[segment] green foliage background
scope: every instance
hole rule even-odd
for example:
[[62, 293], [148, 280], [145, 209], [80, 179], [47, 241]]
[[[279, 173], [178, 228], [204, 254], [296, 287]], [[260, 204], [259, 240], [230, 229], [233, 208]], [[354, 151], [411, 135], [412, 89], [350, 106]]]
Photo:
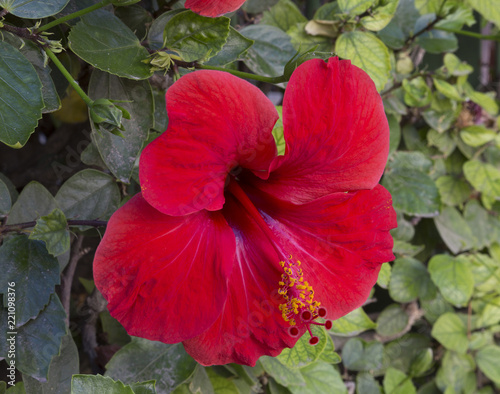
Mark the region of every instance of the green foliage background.
[[[232, 17], [205, 18], [183, 9], [183, 1], [69, 0], [37, 1], [0, 0], [0, 114], [1, 168], [9, 168], [7, 161], [15, 153], [41, 148], [53, 176], [20, 177], [13, 170], [0, 175], [0, 288], [4, 308], [0, 308], [0, 358], [7, 358], [7, 282], [16, 282], [17, 312], [17, 386], [11, 387], [0, 380], [0, 393], [254, 393], [479, 393], [486, 394], [500, 391], [500, 154], [498, 70], [490, 66], [479, 81], [480, 43], [488, 38], [499, 48], [500, 4], [497, 0], [340, 0], [334, 1], [250, 0]], [[142, 148], [168, 127], [163, 94], [176, 78], [195, 69], [223, 69], [239, 76], [256, 80], [265, 92], [281, 92], [297, 64], [312, 58], [327, 58], [334, 54], [350, 60], [370, 74], [383, 98], [391, 130], [391, 149], [382, 184], [391, 192], [398, 215], [398, 228], [393, 230], [395, 261], [383, 265], [377, 284], [365, 306], [334, 322], [331, 332], [316, 330], [321, 342], [312, 348], [305, 338], [276, 358], [262, 357], [255, 368], [236, 365], [203, 368], [186, 354], [181, 344], [169, 345], [130, 337], [109, 314], [91, 279], [91, 260], [82, 257], [97, 246], [100, 226], [118, 207], [139, 190], [137, 162]], [[51, 156], [50, 144], [34, 145], [48, 123], [55, 130], [90, 129], [71, 158]], [[279, 121], [274, 130], [279, 149], [284, 149], [282, 125]], [[8, 364], [0, 363], [1, 375]]]

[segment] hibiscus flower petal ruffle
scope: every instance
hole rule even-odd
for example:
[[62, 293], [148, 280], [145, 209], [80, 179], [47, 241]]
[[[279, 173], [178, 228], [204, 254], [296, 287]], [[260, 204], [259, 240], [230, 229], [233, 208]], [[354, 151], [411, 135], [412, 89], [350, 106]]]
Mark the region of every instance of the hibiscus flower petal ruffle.
[[117, 211], [109, 221], [105, 235], [97, 250], [94, 262], [94, 277], [96, 286], [108, 301], [108, 310], [126, 329], [129, 334], [169, 343], [176, 343], [195, 336], [206, 330], [219, 316], [227, 296], [227, 282], [231, 272], [235, 253], [235, 238], [222, 214], [204, 211], [183, 217], [172, 217], [163, 214], [151, 207], [139, 193]]
[[236, 236], [236, 252], [231, 276], [229, 282], [228, 296], [220, 316], [214, 324], [204, 333], [183, 343], [188, 353], [201, 364], [208, 365], [234, 363], [253, 366], [262, 355], [276, 356], [286, 347], [292, 347], [298, 339], [288, 336], [288, 324], [284, 321], [278, 308], [281, 301], [277, 286], [281, 275], [281, 269], [278, 256], [266, 237], [248, 213], [230, 196], [227, 200], [224, 209], [225, 215]]
[[264, 211], [265, 219], [283, 245], [287, 245], [287, 249], [295, 261], [300, 259], [305, 279], [315, 290], [315, 300], [319, 301], [327, 310], [329, 319], [337, 319], [362, 305], [366, 300], [377, 279], [381, 264], [393, 260], [394, 256], [392, 252], [393, 240], [389, 230], [397, 227], [396, 214], [392, 206], [392, 199], [388, 191], [379, 185], [371, 190], [364, 190], [353, 193], [336, 193], [306, 204], [296, 205], [276, 200], [268, 195], [264, 199], [255, 198], [257, 207]]
[[330, 58], [327, 64], [321, 60], [311, 60], [299, 66], [292, 76], [285, 92], [283, 107], [283, 119], [286, 148], [285, 156], [277, 157], [272, 165], [269, 179], [265, 181], [256, 180], [256, 186], [280, 199], [299, 204], [308, 202], [331, 193], [375, 188], [381, 176], [387, 160], [389, 144], [389, 129], [381, 98], [369, 76], [363, 71], [346, 60], [341, 61], [337, 58]]
[[228, 172], [239, 166], [250, 170], [258, 176], [266, 176], [271, 162], [276, 155], [276, 146], [271, 132], [279, 115], [273, 105], [257, 87], [228, 73], [216, 71], [198, 71], [182, 77], [167, 91], [166, 98], [169, 123], [167, 131], [148, 145], [141, 154], [140, 165], [140, 179], [144, 197], [150, 204], [163, 213], [171, 215], [184, 215], [204, 209], [211, 211], [220, 210], [224, 203], [224, 186]]
[[216, 17], [236, 10], [241, 7], [245, 0], [186, 0], [185, 7], [190, 9], [204, 16], [212, 17]]

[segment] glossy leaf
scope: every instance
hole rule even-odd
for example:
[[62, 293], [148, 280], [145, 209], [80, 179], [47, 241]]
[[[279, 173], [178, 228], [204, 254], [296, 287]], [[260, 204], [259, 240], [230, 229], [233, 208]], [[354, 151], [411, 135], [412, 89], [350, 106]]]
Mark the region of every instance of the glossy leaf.
[[[59, 264], [57, 259], [49, 254], [43, 242], [30, 240], [25, 236], [15, 236], [4, 243], [0, 249], [0, 271], [3, 279], [0, 285], [0, 293], [6, 294], [10, 282], [15, 282], [16, 306], [16, 327], [20, 327], [31, 319], [34, 319], [47, 304], [51, 295], [55, 290], [55, 285], [60, 283], [59, 272]], [[4, 296], [4, 306], [7, 306], [7, 298]]]
[[400, 302], [409, 302], [414, 300], [417, 298], [432, 298], [435, 294], [435, 289], [431, 281], [428, 273], [424, 265], [419, 261], [413, 258], [408, 257], [406, 258], [400, 258], [396, 260], [392, 269], [390, 282], [389, 285], [389, 292], [393, 300]]
[[365, 331], [375, 328], [376, 324], [371, 320], [361, 307], [356, 309], [344, 316], [332, 322], [333, 323], [332, 327], [331, 332], [339, 336], [353, 336]]
[[8, 10], [12, 14], [21, 18], [34, 19], [39, 19], [54, 15], [61, 11], [67, 4], [70, 0], [32, 0], [28, 1], [24, 0], [0, 0], [0, 6]]
[[8, 218], [7, 224], [13, 224], [33, 221], [44, 215], [47, 215], [55, 209], [58, 208], [58, 204], [50, 192], [42, 185], [34, 181], [26, 185], [13, 206]]
[[98, 10], [84, 16], [72, 29], [68, 37], [70, 49], [81, 58], [96, 68], [121, 77], [132, 79], [146, 79], [152, 75], [148, 65], [142, 62], [150, 56], [146, 49], [142, 46], [135, 35], [119, 18], [104, 10]]
[[431, 334], [435, 338], [446, 348], [457, 352], [464, 355], [468, 348], [467, 329], [465, 325], [457, 315], [453, 313], [446, 313], [439, 318], [433, 326]]
[[324, 362], [317, 362], [303, 368], [300, 371], [306, 383], [306, 387], [291, 386], [290, 391], [294, 394], [312, 394], [332, 392], [332, 393], [347, 394], [347, 389], [343, 382], [339, 372], [331, 365]]
[[275, 358], [267, 356], [263, 356], [259, 360], [265, 371], [269, 374], [280, 384], [287, 387], [292, 385], [295, 386], [305, 386], [306, 382], [300, 373], [297, 373], [296, 369], [293, 369], [287, 366], [280, 362], [279, 358]]
[[326, 331], [321, 327], [312, 325], [311, 330], [314, 335], [318, 336], [319, 341], [316, 345], [312, 346], [309, 344], [310, 336], [307, 332], [299, 339], [293, 348], [287, 348], [283, 349], [282, 353], [277, 357], [279, 361], [289, 368], [300, 368], [309, 365], [318, 359], [321, 354], [326, 347], [327, 337]]
[[223, 66], [240, 59], [244, 57], [248, 49], [253, 45], [254, 41], [245, 37], [236, 30], [230, 26], [229, 30], [229, 34], [226, 42], [220, 51], [205, 64], [216, 66]]
[[56, 257], [66, 252], [70, 247], [70, 236], [67, 227], [67, 221], [63, 212], [57, 208], [48, 215], [38, 219], [36, 225], [28, 238], [32, 240], [37, 240], [45, 242], [48, 252]]
[[0, 52], [3, 54], [0, 58], [0, 88], [3, 100], [0, 100], [0, 116], [2, 120], [0, 123], [0, 141], [11, 147], [20, 148], [25, 144], [37, 125], [38, 121], [41, 117], [42, 109], [44, 106], [42, 95], [42, 85], [36, 71], [31, 63], [15, 48], [6, 42], [0, 41]]
[[290, 0], [280, 0], [279, 2], [268, 10], [264, 12], [262, 18], [261, 23], [263, 24], [277, 27], [286, 32], [291, 28], [297, 24], [307, 22], [307, 20], [302, 13], [294, 3]]

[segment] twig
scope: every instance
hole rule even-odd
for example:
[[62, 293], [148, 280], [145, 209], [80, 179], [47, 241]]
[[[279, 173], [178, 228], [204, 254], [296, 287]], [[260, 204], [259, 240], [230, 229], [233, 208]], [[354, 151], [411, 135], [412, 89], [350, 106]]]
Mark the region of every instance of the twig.
[[82, 249], [83, 239], [84, 241], [84, 236], [79, 236], [76, 240], [73, 245], [73, 253], [64, 274], [62, 275], [61, 284], [61, 300], [64, 308], [66, 312], [66, 323], [69, 327], [70, 303], [71, 291], [73, 279], [78, 261], [86, 254], [90, 252], [91, 248], [86, 248]]

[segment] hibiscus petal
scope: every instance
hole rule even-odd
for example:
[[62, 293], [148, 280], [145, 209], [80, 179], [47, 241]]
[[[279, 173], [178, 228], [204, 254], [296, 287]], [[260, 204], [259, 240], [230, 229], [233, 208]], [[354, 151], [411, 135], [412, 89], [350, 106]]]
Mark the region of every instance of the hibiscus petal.
[[210, 17], [216, 17], [236, 10], [241, 7], [245, 0], [186, 0], [185, 7], [190, 9], [199, 14]]
[[224, 72], [214, 71], [197, 71], [183, 77], [168, 90], [166, 96], [169, 123], [167, 131], [147, 146], [142, 153], [140, 161], [140, 178], [144, 198], [159, 211], [171, 215], [183, 215], [205, 209], [212, 211], [221, 209], [224, 203], [224, 185], [228, 172], [238, 166], [249, 169], [257, 174], [267, 174], [271, 161], [276, 155], [276, 147], [272, 134], [272, 129], [278, 117], [276, 110], [273, 105], [258, 88], [243, 80]]
[[278, 308], [282, 300], [277, 291], [281, 273], [278, 256], [266, 237], [246, 211], [234, 201], [233, 197], [228, 197], [224, 210], [225, 215], [236, 236], [236, 251], [233, 269], [229, 282], [228, 296], [220, 317], [205, 333], [184, 342], [185, 350], [202, 365], [236, 363], [253, 366], [261, 355], [277, 356], [285, 347], [292, 347], [298, 339], [288, 336], [288, 324], [284, 321]]
[[276, 200], [268, 195], [264, 198], [255, 196], [256, 206], [264, 211], [265, 218], [276, 235], [295, 260], [300, 260], [304, 275], [304, 280], [308, 281], [315, 291], [315, 300], [319, 301], [327, 310], [329, 319], [336, 319], [361, 306], [366, 300], [377, 279], [381, 264], [395, 259], [392, 252], [393, 242], [389, 230], [397, 226], [396, 217], [389, 192], [379, 184], [374, 189], [359, 191], [352, 194], [338, 193], [319, 199], [312, 203], [296, 205]]
[[97, 250], [94, 262], [94, 278], [97, 287], [108, 301], [109, 312], [125, 327], [129, 334], [170, 343], [175, 343], [195, 336], [207, 329], [219, 316], [227, 296], [227, 282], [231, 272], [235, 249], [235, 239], [233, 233], [222, 215], [205, 211], [183, 217], [172, 217], [163, 214], [151, 207], [139, 193], [114, 214], [110, 220], [104, 237]]
[[271, 173], [268, 180], [264, 182], [256, 179], [257, 186], [283, 200], [301, 204], [334, 192], [342, 192], [373, 188], [378, 182], [383, 172], [387, 160], [389, 145], [389, 129], [381, 98], [368, 74], [347, 61], [330, 58], [327, 64], [321, 60], [311, 60], [303, 64], [293, 73], [285, 93], [283, 107], [284, 134], [286, 142], [286, 156], [276, 158], [271, 167]]

